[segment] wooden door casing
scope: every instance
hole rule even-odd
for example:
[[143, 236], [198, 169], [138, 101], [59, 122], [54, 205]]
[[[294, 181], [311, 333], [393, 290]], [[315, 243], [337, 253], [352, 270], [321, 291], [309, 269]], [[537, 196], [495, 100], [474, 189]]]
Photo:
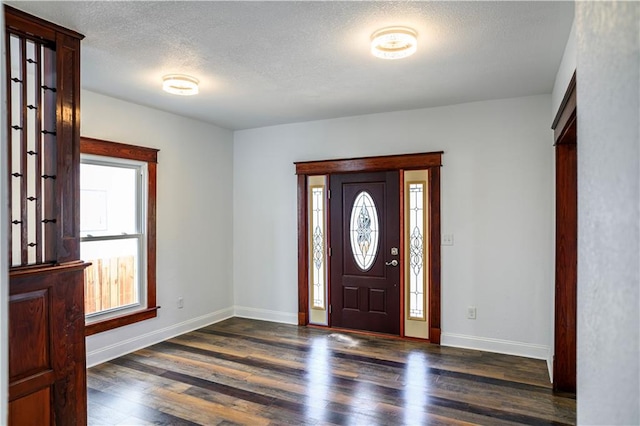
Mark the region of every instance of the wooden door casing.
[[[331, 326], [398, 335], [400, 331], [400, 274], [402, 267], [386, 265], [386, 261], [399, 260], [399, 254], [391, 255], [391, 248], [400, 248], [399, 191], [399, 173], [395, 171], [377, 173], [334, 175], [330, 175], [330, 185], [332, 197], [330, 201], [331, 234], [330, 243], [332, 249], [331, 262]], [[376, 206], [379, 226], [378, 243], [376, 247], [375, 259], [370, 268], [364, 271], [356, 264], [351, 248], [350, 223], [352, 208], [358, 194], [365, 190], [372, 198]]]
[[439, 345], [441, 334], [441, 254], [440, 239], [441, 235], [440, 224], [440, 170], [443, 152], [434, 152], [327, 160], [294, 162], [297, 178], [297, 188], [298, 260], [298, 325], [305, 325], [309, 324], [309, 266], [307, 262], [308, 256], [308, 209], [307, 188], [309, 176], [351, 173], [377, 172], [381, 171], [428, 170], [428, 192], [429, 196], [428, 209], [429, 242], [430, 248], [428, 256], [429, 284], [428, 288], [429, 318], [429, 342]]
[[556, 232], [555, 287], [554, 340], [553, 378], [554, 391], [576, 392], [577, 358], [577, 223], [578, 219], [577, 200], [577, 113], [576, 78], [574, 74], [552, 127], [554, 131], [556, 158]]

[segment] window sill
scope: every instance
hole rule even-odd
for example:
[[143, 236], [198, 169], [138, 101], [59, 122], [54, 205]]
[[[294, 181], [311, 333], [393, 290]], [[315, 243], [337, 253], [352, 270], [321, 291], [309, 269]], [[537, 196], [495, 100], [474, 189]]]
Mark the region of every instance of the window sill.
[[155, 307], [149, 308], [122, 316], [111, 318], [85, 325], [85, 336], [88, 336], [127, 325], [157, 317], [157, 310], [161, 307], [157, 306]]

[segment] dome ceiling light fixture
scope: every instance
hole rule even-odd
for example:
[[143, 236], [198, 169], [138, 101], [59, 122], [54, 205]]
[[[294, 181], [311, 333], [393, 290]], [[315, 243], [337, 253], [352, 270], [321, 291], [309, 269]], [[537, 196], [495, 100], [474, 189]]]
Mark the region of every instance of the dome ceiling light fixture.
[[407, 27], [396, 26], [394, 27], [385, 27], [374, 32], [371, 36], [371, 53], [378, 58], [387, 59], [399, 59], [407, 57], [415, 53], [417, 49], [417, 31]]
[[199, 80], [190, 76], [178, 74], [171, 74], [163, 76], [163, 90], [172, 94], [184, 96], [188, 96], [198, 94], [199, 90], [198, 89]]

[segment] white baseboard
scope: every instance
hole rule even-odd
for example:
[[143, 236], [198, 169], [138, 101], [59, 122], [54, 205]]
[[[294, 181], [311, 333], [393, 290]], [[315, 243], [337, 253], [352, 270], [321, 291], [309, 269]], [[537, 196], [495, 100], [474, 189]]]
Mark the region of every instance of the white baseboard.
[[549, 362], [550, 354], [550, 350], [549, 346], [521, 342], [465, 335], [450, 333], [442, 333], [441, 338], [441, 345], [486, 351], [543, 360]]
[[291, 313], [246, 307], [236, 305], [234, 308], [234, 313], [236, 317], [246, 318], [267, 321], [298, 325], [298, 318], [296, 313]]
[[94, 351], [87, 353], [87, 366], [88, 368], [135, 351], [180, 335], [224, 320], [233, 317], [233, 308], [230, 307], [195, 318], [138, 336], [106, 346]]

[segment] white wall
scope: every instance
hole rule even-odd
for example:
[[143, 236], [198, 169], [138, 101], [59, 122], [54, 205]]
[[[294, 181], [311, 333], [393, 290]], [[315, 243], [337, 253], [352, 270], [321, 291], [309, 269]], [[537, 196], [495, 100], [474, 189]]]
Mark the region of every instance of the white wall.
[[[6, 424], [8, 417], [7, 405], [8, 401], [8, 295], [8, 255], [7, 251], [8, 237], [5, 226], [0, 226], [0, 424]], [[2, 90], [0, 94], [0, 164], [7, 164], [6, 146], [7, 140], [7, 126], [5, 125], [7, 116], [6, 91]], [[7, 201], [7, 173], [0, 173], [0, 200], [4, 200], [0, 205], [0, 224], [9, 224], [6, 199]], [[4, 39], [6, 31], [2, 30], [0, 34], [0, 81], [4, 82], [6, 70], [5, 64], [6, 48]], [[0, 28], [4, 29], [4, 13], [0, 13]], [[0, 8], [4, 8], [1, 1]]]
[[578, 327], [577, 424], [640, 424], [640, 207], [640, 83], [640, 4], [631, 2], [576, 2], [578, 133]]
[[[232, 132], [201, 122], [86, 91], [82, 91], [81, 135], [85, 136], [160, 149], [158, 156], [157, 255], [157, 301], [161, 308], [157, 318], [95, 335], [87, 338], [88, 365], [92, 365], [139, 348], [233, 315], [232, 274], [232, 194], [233, 178], [232, 171], [233, 139]], [[179, 296], [184, 297], [184, 309], [178, 309], [176, 301]]]
[[[234, 135], [234, 297], [237, 315], [297, 322], [297, 271], [296, 179], [293, 161], [328, 159], [443, 150], [442, 187], [442, 232], [454, 234], [455, 245], [442, 247], [442, 317], [443, 343], [518, 354], [544, 359], [548, 358], [553, 282], [552, 257], [548, 254], [552, 243], [552, 135], [549, 115], [551, 96], [543, 95], [436, 108], [370, 115], [237, 131]], [[466, 320], [466, 306], [477, 306], [477, 320]]]

